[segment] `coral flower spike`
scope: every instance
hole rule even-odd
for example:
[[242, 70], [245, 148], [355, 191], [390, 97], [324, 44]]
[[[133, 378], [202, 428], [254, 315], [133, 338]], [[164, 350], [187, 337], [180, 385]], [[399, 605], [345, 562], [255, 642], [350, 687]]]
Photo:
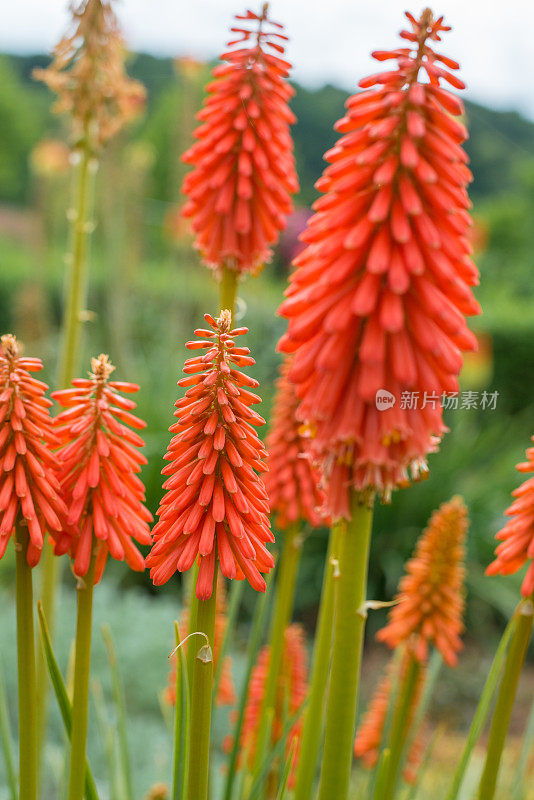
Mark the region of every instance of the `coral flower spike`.
[[147, 559], [154, 584], [159, 585], [168, 581], [175, 572], [189, 570], [200, 555], [196, 594], [201, 601], [211, 597], [215, 567], [218, 559], [223, 575], [228, 578], [247, 579], [255, 590], [265, 591], [265, 582], [260, 573], [269, 572], [275, 562], [264, 544], [275, 541], [269, 529], [269, 507], [265, 487], [258, 474], [266, 470], [264, 448], [253, 427], [264, 424], [264, 419], [249, 407], [261, 399], [248, 390], [257, 386], [257, 381], [240, 372], [236, 367], [255, 364], [248, 348], [235, 345], [235, 339], [247, 332], [246, 328], [231, 329], [231, 313], [224, 309], [217, 320], [206, 313], [205, 318], [211, 329], [195, 330], [196, 335], [204, 338], [186, 343], [187, 349], [208, 351], [185, 361], [184, 371], [188, 376], [177, 383], [188, 388], [184, 398], [177, 401], [176, 422], [169, 430], [174, 434], [165, 458], [171, 463], [162, 471], [168, 477], [163, 487], [166, 491], [158, 512], [159, 520], [153, 530], [154, 545]]
[[57, 459], [50, 449], [58, 443], [52, 431], [52, 421], [49, 415], [49, 409], [52, 404], [44, 395], [48, 387], [30, 374], [43, 368], [40, 359], [22, 356], [15, 337], [9, 334], [1, 337], [0, 360], [0, 559], [4, 554], [17, 522], [27, 525], [29, 536], [27, 555], [28, 564], [33, 567], [39, 562], [46, 529], [54, 533], [61, 530], [67, 510], [59, 494], [59, 484], [54, 473], [57, 466]]
[[462, 645], [460, 638], [463, 628], [462, 616], [464, 607], [463, 587], [464, 571], [464, 542], [468, 526], [467, 509], [461, 497], [455, 496], [447, 503], [443, 503], [433, 514], [426, 529], [419, 540], [414, 555], [407, 563], [406, 572], [399, 585], [398, 602], [391, 610], [388, 624], [378, 632], [376, 638], [394, 648], [405, 642], [419, 661], [426, 662], [429, 645], [433, 644], [449, 666], [456, 666], [457, 654]]
[[[488, 567], [486, 572], [489, 576], [498, 574], [507, 575], [516, 573], [530, 560], [530, 564], [522, 583], [521, 592], [526, 599], [534, 594], [534, 476], [529, 478], [511, 493], [515, 499], [511, 506], [504, 512], [511, 518], [496, 537], [501, 542], [496, 549], [496, 558]], [[526, 450], [527, 461], [517, 465], [517, 470], [521, 473], [534, 473], [534, 446]]]
[[317, 469], [311, 464], [309, 456], [309, 438], [305, 436], [302, 425], [297, 421], [296, 415], [298, 400], [294, 386], [288, 376], [292, 360], [288, 358], [282, 365], [277, 383], [277, 393], [273, 406], [271, 429], [266, 440], [268, 455], [267, 463], [269, 468], [265, 478], [265, 482], [272, 512], [277, 513], [276, 524], [279, 529], [284, 529], [300, 520], [306, 521], [313, 527], [320, 526], [324, 521], [320, 511], [325, 499], [323, 491], [319, 487], [320, 475]]
[[75, 575], [84, 576], [89, 570], [92, 553], [96, 554], [95, 569], [95, 584], [103, 574], [108, 555], [117, 560], [125, 560], [129, 567], [137, 571], [144, 570], [144, 559], [132, 539], [146, 546], [151, 543], [149, 524], [153, 518], [143, 503], [145, 496], [144, 486], [137, 474], [147, 459], [137, 450], [145, 444], [133, 429], [143, 429], [147, 424], [131, 413], [136, 403], [118, 393], [134, 393], [140, 388], [135, 384], [109, 380], [114, 367], [104, 354], [92, 359], [89, 378], [72, 380], [73, 388], [54, 392], [51, 396], [65, 409], [54, 420], [56, 432], [62, 444], [59, 451], [61, 488], [69, 509], [66, 529], [56, 539], [56, 553], [69, 552], [74, 561]]
[[295, 354], [290, 374], [301, 400], [298, 416], [316, 431], [312, 447], [328, 478], [328, 508], [334, 517], [350, 517], [349, 489], [377, 491], [387, 500], [390, 491], [426, 470], [426, 454], [434, 451], [445, 429], [440, 402], [442, 394], [457, 392], [463, 350], [475, 350], [477, 340], [467, 327], [464, 316], [480, 313], [470, 287], [478, 282], [478, 272], [469, 257], [470, 202], [465, 187], [472, 178], [461, 143], [466, 137], [466, 128], [454, 118], [462, 113], [462, 102], [440, 85], [443, 81], [460, 90], [464, 85], [451, 71], [459, 65], [430, 46], [448, 27], [427, 8], [418, 20], [407, 14], [412, 29], [401, 33], [408, 46], [372, 54], [378, 61], [395, 60], [396, 67], [360, 81], [361, 91], [348, 99], [346, 116], [335, 125], [342, 136], [325, 157], [329, 164], [316, 186], [322, 193], [303, 238], [308, 247], [294, 260], [297, 267], [279, 313], [289, 319], [288, 330], [278, 345], [283, 352]]
[[191, 219], [196, 238], [195, 244], [208, 266], [217, 269], [227, 267], [240, 273], [257, 272], [270, 257], [270, 248], [277, 238], [293, 208], [291, 197], [298, 189], [289, 125], [296, 121], [288, 105], [294, 91], [287, 81], [290, 65], [280, 57], [284, 52], [282, 26], [268, 19], [266, 2], [260, 15], [247, 11], [245, 15], [236, 17], [240, 24], [230, 30], [240, 37], [228, 45], [242, 45], [223, 54], [220, 59], [225, 62], [213, 70], [214, 79], [207, 87], [207, 100], [197, 116], [203, 124], [194, 132], [198, 141], [184, 154], [183, 160], [195, 168], [184, 179], [183, 191], [189, 198], [182, 212]]

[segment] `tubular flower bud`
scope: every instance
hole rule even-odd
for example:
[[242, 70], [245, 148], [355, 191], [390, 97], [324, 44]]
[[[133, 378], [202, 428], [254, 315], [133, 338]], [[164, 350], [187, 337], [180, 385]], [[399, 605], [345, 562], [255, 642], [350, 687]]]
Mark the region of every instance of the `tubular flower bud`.
[[[374, 768], [377, 763], [381, 747], [383, 743], [384, 730], [392, 698], [392, 691], [395, 680], [395, 672], [399, 672], [399, 682], [407, 669], [406, 655], [401, 661], [400, 670], [395, 670], [396, 662], [393, 656], [389, 663], [386, 672], [379, 684], [357, 731], [354, 746], [354, 757], [361, 759], [364, 766], [369, 769]], [[417, 769], [421, 761], [422, 741], [420, 737], [416, 737], [408, 755], [407, 761], [403, 774], [406, 781], [411, 784], [417, 781]], [[406, 722], [407, 730], [411, 726], [425, 680], [425, 670], [420, 670], [418, 675], [417, 682], [412, 698], [409, 712]]]
[[[307, 691], [307, 662], [304, 632], [300, 625], [292, 624], [285, 631], [283, 652], [274, 713], [271, 745], [275, 746], [282, 736], [286, 715], [290, 717], [297, 713], [306, 697]], [[256, 664], [251, 674], [241, 740], [241, 752], [246, 753], [248, 768], [253, 767], [260, 728], [262, 721], [260, 714], [268, 676], [270, 651], [269, 646], [265, 646], [260, 653]], [[302, 721], [301, 716], [287, 736], [286, 755], [290, 752], [292, 741], [297, 738], [297, 744], [288, 786], [293, 787], [298, 760]]]
[[257, 272], [271, 256], [270, 247], [276, 240], [293, 208], [291, 197], [298, 189], [289, 125], [296, 121], [287, 103], [294, 93], [287, 80], [290, 65], [280, 57], [284, 52], [282, 26], [268, 19], [266, 2], [259, 16], [250, 11], [236, 18], [239, 24], [231, 30], [239, 36], [229, 46], [242, 45], [221, 55], [223, 63], [213, 70], [213, 80], [207, 87], [207, 99], [197, 117], [201, 122], [194, 135], [198, 140], [183, 156], [183, 160], [195, 168], [184, 179], [183, 191], [189, 198], [183, 209], [184, 215], [191, 218], [197, 247], [208, 266], [219, 269], [225, 266], [240, 273]]
[[118, 392], [129, 394], [139, 390], [136, 384], [109, 380], [114, 367], [104, 354], [92, 359], [89, 378], [72, 380], [72, 388], [53, 392], [52, 396], [64, 409], [53, 421], [61, 444], [59, 452], [60, 465], [59, 472], [62, 494], [69, 509], [66, 528], [56, 539], [56, 554], [68, 552], [73, 560], [74, 573], [79, 577], [87, 574], [93, 553], [95, 557], [95, 583], [101, 579], [109, 553], [114, 560], [125, 561], [132, 570], [144, 571], [144, 559], [132, 540], [146, 546], [151, 543], [149, 524], [153, 518], [144, 505], [145, 489], [138, 475], [147, 459], [137, 450], [145, 444], [135, 430], [146, 428], [146, 423], [131, 413], [136, 404]]
[[[219, 572], [217, 582], [215, 626], [213, 650], [214, 666], [214, 676], [217, 672], [218, 665], [227, 625], [227, 618], [226, 614], [227, 606], [225, 583]], [[219, 684], [215, 702], [217, 706], [233, 706], [236, 702], [235, 688], [231, 670], [232, 664], [231, 656], [225, 655], [222, 665]], [[165, 694], [166, 701], [171, 705], [176, 704], [177, 657], [173, 655], [168, 685]], [[184, 632], [190, 630], [189, 619], [189, 609], [185, 608], [181, 616], [180, 623], [180, 630]], [[187, 648], [189, 640], [183, 646]]]
[[466, 326], [465, 316], [480, 313], [470, 287], [478, 283], [478, 272], [469, 257], [470, 202], [465, 188], [472, 177], [461, 144], [467, 135], [465, 127], [453, 118], [462, 113], [462, 103], [439, 84], [444, 81], [459, 89], [464, 85], [451, 71], [459, 65], [429, 46], [447, 28], [426, 9], [418, 21], [408, 14], [413, 30], [400, 33], [409, 46], [373, 54], [377, 60], [395, 59], [396, 67], [360, 81], [363, 91], [348, 98], [346, 115], [335, 127], [343, 135], [325, 157], [329, 164], [316, 187], [325, 194], [314, 205], [315, 212], [303, 237], [307, 247], [295, 260], [296, 269], [279, 313], [290, 321], [278, 349], [295, 355], [290, 374], [301, 400], [298, 415], [316, 431], [311, 450], [327, 478], [327, 507], [333, 516], [350, 518], [349, 489], [380, 493], [385, 500], [393, 489], [426, 472], [426, 454], [435, 451], [445, 428], [440, 401], [444, 393], [457, 392], [463, 351], [476, 349], [476, 339]]
[[[491, 575], [501, 574], [506, 575], [516, 573], [529, 561], [531, 562], [522, 583], [521, 592], [524, 597], [531, 597], [534, 593], [534, 475], [511, 493], [515, 500], [505, 513], [510, 519], [496, 537], [501, 542], [496, 549], [496, 559], [487, 567], [486, 574]], [[515, 466], [520, 473], [534, 473], [534, 446], [526, 450], [527, 461]]]
[[457, 653], [462, 647], [460, 636], [463, 630], [462, 618], [464, 606], [463, 586], [464, 574], [464, 544], [468, 526], [467, 509], [461, 497], [455, 496], [433, 513], [428, 525], [418, 541], [414, 556], [407, 562], [405, 575], [401, 580], [396, 598], [398, 602], [390, 612], [388, 624], [377, 633], [377, 639], [384, 642], [392, 649], [405, 642], [419, 661], [426, 662], [429, 645], [434, 645], [449, 666], [455, 666], [457, 662]]
[[319, 526], [325, 521], [319, 512], [324, 502], [324, 493], [319, 487], [320, 475], [317, 469], [311, 464], [309, 456], [309, 439], [305, 434], [305, 427], [297, 421], [296, 414], [298, 402], [294, 386], [289, 379], [288, 374], [292, 361], [287, 358], [280, 370], [280, 376], [276, 382], [277, 392], [273, 406], [271, 428], [266, 440], [268, 454], [267, 463], [269, 468], [265, 481], [272, 512], [277, 512], [276, 523], [278, 528], [285, 529], [302, 519], [315, 527]]
[[54, 534], [62, 529], [67, 510], [59, 494], [59, 484], [54, 473], [57, 467], [57, 458], [50, 450], [58, 443], [53, 433], [49, 409], [52, 403], [44, 396], [48, 386], [33, 377], [30, 373], [40, 371], [43, 365], [40, 359], [22, 356], [15, 337], [9, 334], [1, 337], [0, 358], [0, 558], [3, 557], [16, 524], [27, 525], [29, 536], [27, 555], [28, 564], [33, 567], [39, 562], [46, 530]]
[[247, 332], [246, 328], [231, 329], [231, 313], [224, 309], [218, 319], [204, 315], [211, 329], [200, 329], [195, 332], [199, 339], [186, 343], [187, 349], [207, 351], [187, 360], [184, 369], [187, 377], [178, 382], [179, 386], [188, 387], [184, 397], [175, 403], [177, 421], [169, 430], [174, 434], [165, 458], [170, 463], [162, 472], [168, 477], [163, 486], [165, 494], [158, 512], [159, 520], [153, 530], [154, 545], [147, 561], [155, 586], [167, 582], [175, 572], [189, 570], [200, 555], [196, 594], [202, 600], [211, 597], [215, 566], [218, 559], [223, 576], [232, 579], [247, 579], [256, 591], [265, 591], [265, 582], [261, 575], [272, 568], [274, 561], [264, 544], [274, 541], [268, 521], [269, 506], [265, 487], [258, 473], [264, 473], [266, 452], [253, 427], [266, 422], [250, 407], [262, 400], [249, 390], [259, 384], [236, 368], [255, 364], [248, 348], [236, 345], [235, 339]]
[[121, 130], [123, 126], [137, 115], [144, 108], [145, 88], [137, 81], [127, 78], [124, 67], [124, 45], [110, 0], [80, 0], [70, 4], [71, 19], [71, 29], [60, 41], [55, 48], [53, 61], [47, 69], [34, 69], [34, 77], [42, 81], [59, 96], [54, 108], [57, 113], [69, 112], [72, 119], [74, 140], [77, 145], [87, 138], [84, 143], [91, 148], [98, 149]]

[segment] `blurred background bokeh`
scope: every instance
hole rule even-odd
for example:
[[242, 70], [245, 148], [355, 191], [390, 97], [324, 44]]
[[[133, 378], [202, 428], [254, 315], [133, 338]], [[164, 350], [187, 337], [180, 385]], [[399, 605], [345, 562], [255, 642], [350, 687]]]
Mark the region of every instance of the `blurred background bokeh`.
[[[461, 379], [462, 390], [498, 392], [496, 409], [459, 409], [446, 413], [450, 430], [438, 455], [431, 456], [429, 480], [394, 496], [391, 505], [377, 508], [368, 598], [390, 600], [416, 537], [434, 508], [455, 493], [463, 494], [470, 511], [467, 581], [467, 648], [458, 673], [445, 675], [438, 688], [436, 718], [442, 715], [450, 726], [467, 724], [494, 646], [518, 599], [521, 577], [484, 578], [511, 491], [520, 481], [514, 469], [534, 432], [534, 123], [514, 111], [502, 112], [467, 101], [465, 118], [471, 135], [466, 147], [475, 177], [471, 190], [474, 208], [473, 244], [482, 279], [477, 295], [485, 313], [471, 323], [480, 340], [479, 352], [467, 358]], [[179, 156], [189, 144], [211, 65], [186, 57], [172, 59], [132, 53], [128, 72], [147, 86], [147, 113], [108, 147], [98, 175], [97, 225], [91, 246], [91, 279], [83, 359], [107, 351], [116, 365], [118, 378], [140, 383], [139, 414], [148, 421], [145, 479], [149, 506], [154, 512], [160, 499], [160, 471], [187, 340], [206, 312], [217, 311], [217, 288], [212, 276], [195, 256], [187, 222], [180, 217], [180, 185], [185, 170]], [[45, 360], [45, 379], [53, 386], [57, 360], [67, 230], [66, 211], [70, 196], [69, 150], [63, 121], [50, 113], [51, 94], [31, 79], [32, 68], [48, 64], [48, 56], [0, 55], [0, 331], [15, 333], [30, 353]], [[134, 759], [143, 791], [163, 775], [168, 766], [167, 735], [159, 717], [157, 694], [165, 685], [174, 616], [179, 602], [179, 576], [156, 593], [148, 578], [115, 563], [108, 568], [105, 587], [98, 592], [97, 619], [109, 618], [125, 668], [126, 696], [137, 712], [133, 723]], [[336, 140], [332, 125], [342, 114], [346, 91], [330, 84], [314, 90], [296, 84], [294, 140], [301, 186], [294, 213], [272, 261], [258, 279], [249, 279], [241, 286], [238, 312], [250, 329], [248, 342], [258, 363], [252, 372], [260, 382], [264, 416], [268, 419], [279, 358], [274, 349], [285, 322], [276, 316], [298, 240], [316, 193], [313, 185], [323, 168], [322, 155]], [[296, 617], [311, 629], [315, 620], [326, 545], [325, 531], [309, 535], [299, 575]], [[14, 614], [0, 615], [0, 649], [10, 688], [14, 687]], [[13, 549], [0, 561], [0, 597], [3, 609], [12, 595]], [[58, 647], [63, 664], [67, 660], [72, 629], [72, 606], [62, 613]], [[373, 632], [384, 622], [385, 611], [373, 612], [368, 629], [368, 665], [383, 659], [381, 648], [372, 647]], [[533, 691], [534, 675], [530, 672], [522, 689], [525, 698]], [[49, 770], [59, 771], [53, 747], [49, 754]], [[514, 725], [519, 729], [524, 720], [521, 701]], [[72, 575], [64, 576], [65, 592], [72, 592]], [[228, 724], [224, 716], [217, 720], [221, 733]], [[104, 651], [96, 642], [97, 664]], [[250, 603], [243, 602], [244, 625]]]

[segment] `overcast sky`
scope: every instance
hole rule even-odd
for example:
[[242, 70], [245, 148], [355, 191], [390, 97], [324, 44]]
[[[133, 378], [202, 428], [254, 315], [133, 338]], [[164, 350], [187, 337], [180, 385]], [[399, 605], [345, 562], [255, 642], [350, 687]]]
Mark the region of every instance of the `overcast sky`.
[[[519, 110], [534, 119], [534, 77], [533, 58], [534, 4], [531, 0], [439, 0], [439, 5], [432, 6], [436, 13], [444, 14], [447, 22], [453, 26], [441, 47], [442, 51], [461, 62], [463, 79], [467, 82], [471, 98], [497, 108]], [[271, 17], [285, 24], [291, 40], [288, 47], [288, 55], [294, 66], [293, 76], [307, 86], [316, 86], [331, 82], [352, 90], [359, 78], [375, 69], [368, 51], [396, 46], [398, 32], [403, 24], [404, 0], [271, 0]], [[117, 0], [117, 10], [128, 45], [132, 50], [142, 50], [158, 55], [190, 55], [205, 59], [216, 56], [225, 44], [233, 14], [247, 8], [246, 0]], [[0, 51], [28, 53], [49, 51], [65, 28], [67, 0], [16, 0], [3, 3], [0, 31]], [[423, 7], [419, 4], [410, 4], [409, 9], [417, 14]], [[259, 9], [259, 0], [255, 0], [249, 7]]]

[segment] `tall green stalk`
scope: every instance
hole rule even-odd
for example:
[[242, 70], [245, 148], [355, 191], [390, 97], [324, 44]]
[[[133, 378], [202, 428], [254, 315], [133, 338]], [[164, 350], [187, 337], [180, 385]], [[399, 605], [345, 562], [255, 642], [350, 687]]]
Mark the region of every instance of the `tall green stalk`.
[[402, 674], [396, 699], [396, 703], [392, 719], [391, 730], [388, 746], [390, 754], [388, 761], [388, 768], [380, 800], [393, 800], [395, 793], [410, 731], [414, 699], [421, 668], [420, 662], [415, 658], [413, 654], [409, 653], [406, 667], [401, 663]]
[[[89, 238], [93, 227], [94, 188], [97, 165], [96, 159], [85, 144], [76, 154], [78, 160], [74, 173], [72, 205], [68, 212], [70, 223], [70, 241], [68, 253], [66, 257], [67, 267], [65, 309], [63, 315], [61, 353], [58, 365], [57, 388], [68, 388], [78, 369], [82, 327], [87, 295]], [[45, 545], [42, 560], [40, 596], [52, 639], [54, 634], [57, 596], [62, 560], [57, 558], [49, 545]], [[37, 670], [38, 702], [37, 709], [39, 741], [43, 741], [46, 725], [48, 689], [47, 671], [42, 652], [39, 651]]]
[[[293, 607], [296, 581], [302, 546], [302, 538], [300, 534], [298, 524], [290, 527], [284, 534], [283, 548], [279, 560], [279, 572], [276, 587], [275, 602], [269, 637], [269, 669], [260, 712], [260, 725], [253, 773], [256, 777], [261, 767], [262, 756], [270, 739], [275, 711], [276, 697], [284, 646], [285, 631], [290, 621]], [[267, 722], [271, 719], [271, 725]]]
[[217, 565], [215, 565], [213, 586], [211, 598], [198, 602], [197, 623], [197, 630], [205, 635], [205, 643], [196, 652], [193, 675], [190, 730], [188, 784], [188, 800], [208, 800], [209, 762], [213, 681], [213, 650], [215, 626], [217, 575]]
[[334, 615], [335, 586], [338, 574], [338, 557], [340, 543], [345, 530], [345, 521], [339, 521], [333, 525], [329, 538], [328, 550], [325, 564], [319, 614], [315, 639], [308, 703], [305, 713], [296, 781], [294, 800], [308, 800], [311, 796], [323, 726], [324, 704], [330, 664]]
[[318, 799], [323, 800], [347, 800], [353, 753], [353, 745], [358, 696], [361, 660], [366, 617], [365, 606], [369, 552], [372, 522], [372, 510], [358, 493], [353, 493], [351, 501], [352, 518], [347, 524], [342, 539], [339, 555], [339, 581], [335, 614], [332, 664], [326, 712], [325, 740]]
[[83, 579], [79, 579], [77, 590], [77, 616], [72, 714], [71, 751], [68, 800], [83, 800], [84, 792], [88, 714], [90, 668], [91, 652], [92, 612], [95, 559], [93, 555], [88, 573]]
[[532, 631], [534, 616], [534, 600], [532, 598], [521, 601], [515, 613], [517, 619], [515, 628], [508, 652], [493, 714], [484, 767], [479, 786], [478, 800], [492, 800], [495, 795], [499, 770], [516, 694], [519, 679], [526, 655]]
[[239, 275], [238, 271], [225, 266], [222, 271], [220, 287], [220, 309], [222, 310], [227, 309], [231, 311], [232, 317], [232, 323], [234, 323], [235, 311], [235, 306], [237, 290], [239, 279]]
[[33, 612], [33, 597], [32, 570], [27, 562], [27, 554], [29, 535], [27, 527], [17, 524], [15, 538], [16, 560], [16, 588], [18, 679], [19, 741], [19, 774], [20, 800], [37, 800], [37, 729], [36, 706], [37, 696], [36, 687], [35, 643]]

